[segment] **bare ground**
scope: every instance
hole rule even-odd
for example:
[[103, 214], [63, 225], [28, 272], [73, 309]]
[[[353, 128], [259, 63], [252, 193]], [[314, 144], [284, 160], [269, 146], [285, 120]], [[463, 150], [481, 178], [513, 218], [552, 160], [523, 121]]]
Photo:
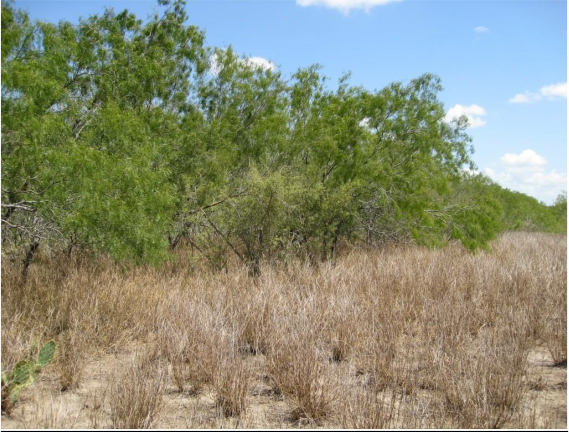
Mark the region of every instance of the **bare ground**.
[[[109, 401], [106, 395], [117, 369], [124, 367], [133, 356], [133, 351], [108, 355], [87, 365], [81, 386], [75, 391], [63, 392], [58, 391], [57, 377], [48, 374], [42, 377], [37, 386], [27, 391], [17, 408], [10, 416], [2, 415], [2, 429], [41, 428], [111, 428]], [[214, 393], [208, 389], [196, 395], [180, 393], [171, 385], [164, 394], [164, 404], [154, 428], [259, 428], [276, 429], [309, 427], [314, 428], [342, 428], [340, 424], [331, 420], [315, 423], [293, 420], [291, 413], [293, 409], [283, 396], [275, 395], [262, 371], [263, 355], [245, 358], [258, 372], [248, 393], [249, 407], [245, 415], [240, 418], [226, 418], [217, 411]], [[567, 370], [565, 366], [555, 366], [547, 349], [542, 347], [531, 350], [528, 359], [529, 366], [527, 386], [528, 390], [522, 404], [528, 428], [544, 428], [567, 429]], [[356, 385], [362, 385], [348, 365], [336, 365]], [[429, 391], [423, 391], [422, 398], [429, 400]]]

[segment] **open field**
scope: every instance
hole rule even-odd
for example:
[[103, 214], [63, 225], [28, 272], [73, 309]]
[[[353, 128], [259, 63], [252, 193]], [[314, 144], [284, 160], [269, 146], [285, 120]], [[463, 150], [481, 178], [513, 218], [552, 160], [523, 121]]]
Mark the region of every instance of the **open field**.
[[395, 246], [380, 250], [341, 249], [337, 260], [313, 266], [296, 263], [262, 268], [260, 277], [250, 277], [245, 268], [235, 268], [226, 273], [210, 271], [181, 248], [179, 262], [156, 268], [123, 269], [109, 262], [90, 260], [77, 255], [70, 258], [41, 256], [31, 267], [26, 285], [20, 282], [21, 264], [2, 261], [2, 366], [8, 367], [26, 356], [34, 338], [57, 340], [57, 358], [24, 393], [9, 415], [2, 415], [2, 428], [157, 427], [171, 428], [254, 427], [275, 428], [320, 427], [375, 428], [567, 427], [567, 237], [561, 235], [509, 233], [492, 243], [492, 251], [471, 254], [456, 244], [437, 251], [413, 246]]

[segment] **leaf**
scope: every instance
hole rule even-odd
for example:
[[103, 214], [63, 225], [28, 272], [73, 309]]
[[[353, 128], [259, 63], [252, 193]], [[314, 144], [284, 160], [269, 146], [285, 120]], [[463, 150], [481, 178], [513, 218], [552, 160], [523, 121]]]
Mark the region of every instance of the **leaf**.
[[19, 393], [27, 386], [25, 385], [17, 385], [12, 388], [10, 392], [10, 396], [9, 398], [11, 403], [15, 403], [17, 400], [19, 396]]
[[12, 371], [12, 377], [11, 381], [16, 385], [24, 385], [28, 383], [32, 375], [32, 368], [29, 362], [25, 360], [17, 362]]
[[38, 365], [43, 368], [49, 364], [52, 360], [54, 356], [56, 349], [56, 345], [53, 340], [46, 343], [41, 349], [38, 356]]

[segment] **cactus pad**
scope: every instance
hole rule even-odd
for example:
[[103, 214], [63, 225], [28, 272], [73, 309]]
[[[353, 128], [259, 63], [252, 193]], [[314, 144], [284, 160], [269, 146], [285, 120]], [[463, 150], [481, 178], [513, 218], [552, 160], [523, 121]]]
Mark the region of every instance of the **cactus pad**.
[[28, 361], [24, 360], [17, 363], [14, 367], [12, 373], [12, 382], [16, 385], [23, 385], [27, 383], [32, 375], [32, 365]]
[[55, 342], [53, 340], [46, 343], [41, 349], [38, 356], [38, 360], [37, 364], [42, 368], [48, 365], [52, 360], [54, 356], [56, 348]]

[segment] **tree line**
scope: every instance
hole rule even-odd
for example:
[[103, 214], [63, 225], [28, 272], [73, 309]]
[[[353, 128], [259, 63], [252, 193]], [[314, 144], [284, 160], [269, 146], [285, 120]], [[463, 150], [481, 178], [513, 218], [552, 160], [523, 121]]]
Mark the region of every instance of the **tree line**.
[[472, 147], [465, 117], [446, 123], [444, 107], [437, 97], [442, 88], [440, 78], [429, 73], [405, 83], [395, 82], [376, 92], [350, 84], [348, 74], [332, 87], [316, 64], [285, 77], [277, 69], [260, 66], [236, 54], [231, 47], [223, 49], [206, 47], [204, 31], [187, 23], [184, 0], [160, 0], [157, 13], [143, 21], [127, 10], [117, 13], [110, 9], [72, 24], [35, 21], [9, 3], [2, 2], [2, 248], [22, 250], [25, 274], [39, 246], [66, 250], [81, 249], [136, 263], [156, 263], [166, 259], [181, 241], [189, 243], [217, 268], [226, 268], [228, 255], [234, 254], [256, 274], [262, 261], [302, 257], [318, 260], [333, 256], [340, 241], [374, 244], [409, 241], [439, 247], [455, 239], [471, 250], [484, 247], [503, 230], [566, 231], [566, 194], [550, 207], [531, 197], [504, 189], [481, 174], [473, 174]]

